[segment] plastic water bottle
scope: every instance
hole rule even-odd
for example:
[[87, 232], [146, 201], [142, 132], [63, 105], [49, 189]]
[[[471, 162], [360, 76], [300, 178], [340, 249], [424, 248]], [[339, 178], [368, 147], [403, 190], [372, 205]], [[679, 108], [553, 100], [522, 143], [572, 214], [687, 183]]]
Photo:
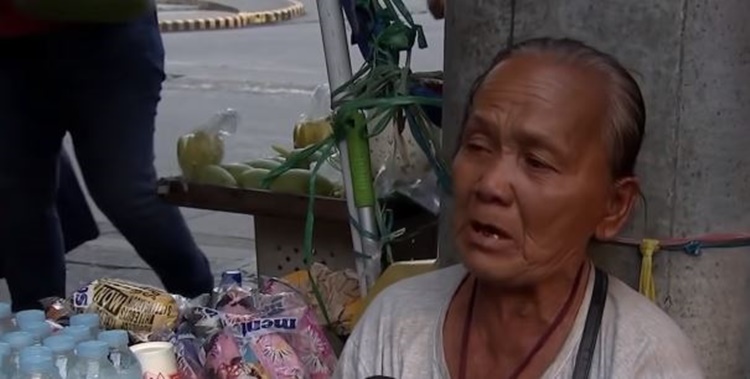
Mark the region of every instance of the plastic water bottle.
[[78, 326], [80, 325], [88, 327], [90, 329], [90, 333], [93, 338], [99, 334], [100, 330], [100, 316], [95, 313], [84, 313], [82, 314], [78, 314], [70, 317], [69, 324], [71, 326]]
[[62, 379], [67, 379], [69, 372], [74, 365], [75, 361], [75, 341], [71, 336], [63, 335], [55, 335], [45, 339], [43, 344], [51, 350], [53, 354], [53, 358], [59, 374]]
[[2, 302], [0, 302], [0, 334], [8, 333], [16, 329], [13, 320], [12, 309], [10, 304]]
[[17, 379], [60, 379], [60, 377], [54, 363], [51, 351], [43, 346], [34, 346], [27, 349], [34, 349], [32, 350], [27, 350], [22, 353], [20, 359], [20, 367], [18, 375], [14, 377]]
[[19, 329], [23, 329], [27, 325], [32, 323], [37, 322], [45, 321], [46, 317], [44, 312], [40, 310], [26, 310], [18, 312], [15, 317], [16, 325]]
[[30, 333], [34, 336], [35, 342], [37, 344], [41, 344], [44, 339], [52, 335], [53, 330], [51, 325], [45, 321], [27, 322], [20, 330]]
[[92, 339], [90, 332], [90, 328], [86, 326], [80, 325], [75, 326], [70, 326], [65, 328], [60, 332], [64, 335], [67, 335], [72, 337], [76, 342], [76, 344], [87, 341]]
[[34, 338], [32, 334], [22, 331], [16, 331], [3, 335], [3, 342], [8, 343], [11, 349], [9, 361], [9, 366], [8, 371], [11, 377], [16, 375], [19, 369], [19, 355], [21, 350], [30, 346], [34, 345]]
[[95, 340], [80, 343], [76, 348], [77, 360], [70, 373], [68, 379], [116, 379], [118, 375], [108, 358], [109, 350], [109, 346], [106, 342]]
[[140, 379], [142, 376], [142, 369], [137, 359], [128, 347], [129, 339], [128, 333], [124, 330], [112, 330], [101, 332], [98, 337], [99, 340], [105, 342], [109, 345], [109, 358], [118, 374], [118, 379]]
[[10, 379], [12, 374], [10, 370], [11, 367], [10, 362], [11, 349], [10, 344], [4, 342], [0, 342], [0, 379]]

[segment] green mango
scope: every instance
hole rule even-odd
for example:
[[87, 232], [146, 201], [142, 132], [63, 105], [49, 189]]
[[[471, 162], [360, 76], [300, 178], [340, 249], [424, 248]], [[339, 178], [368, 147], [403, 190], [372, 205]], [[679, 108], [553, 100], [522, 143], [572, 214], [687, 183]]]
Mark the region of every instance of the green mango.
[[182, 136], [178, 139], [177, 148], [177, 156], [179, 165], [185, 178], [189, 180], [194, 179], [199, 169], [203, 166], [220, 164], [224, 155], [224, 144], [220, 137], [203, 131], [193, 133]]
[[225, 169], [217, 165], [208, 165], [197, 168], [196, 173], [195, 182], [201, 184], [235, 188], [237, 187], [237, 182], [233, 176]]
[[252, 168], [244, 172], [238, 177], [238, 183], [241, 188], [246, 189], [262, 189], [262, 181], [270, 171], [269, 169], [257, 168]]
[[252, 169], [252, 167], [246, 164], [242, 163], [231, 163], [227, 164], [222, 164], [221, 167], [228, 171], [237, 181], [240, 176], [243, 172]]
[[253, 168], [258, 168], [263, 169], [272, 170], [279, 167], [283, 162], [276, 161], [271, 159], [259, 159], [243, 163]]
[[[291, 169], [281, 175], [272, 182], [269, 189], [274, 192], [307, 195], [309, 192], [309, 183], [311, 175], [311, 171], [302, 169]], [[317, 175], [315, 183], [315, 194], [322, 196], [332, 196], [336, 187], [335, 184], [323, 176]]]

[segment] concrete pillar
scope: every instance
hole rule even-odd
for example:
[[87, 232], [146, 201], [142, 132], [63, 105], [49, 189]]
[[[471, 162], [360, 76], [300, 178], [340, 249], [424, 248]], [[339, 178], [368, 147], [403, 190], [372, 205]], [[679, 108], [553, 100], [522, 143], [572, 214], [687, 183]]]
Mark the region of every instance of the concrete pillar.
[[[647, 101], [647, 136], [638, 169], [648, 206], [647, 223], [641, 208], [626, 234], [635, 237], [685, 237], [710, 232], [750, 232], [750, 21], [750, 0], [517, 0], [515, 12], [515, 40], [544, 35], [567, 36], [580, 39], [618, 57], [627, 67], [636, 72]], [[706, 250], [699, 258], [671, 252], [659, 253], [655, 261], [658, 302], [692, 338], [709, 378], [750, 378], [750, 291], [750, 248]], [[506, 41], [510, 28], [511, 0], [458, 1], [447, 0], [446, 32], [444, 144], [446, 159], [453, 151], [468, 90], [473, 80]], [[636, 249], [603, 247], [593, 254], [601, 265], [633, 286], [637, 285], [640, 258]], [[441, 241], [441, 263], [448, 264], [457, 260], [449, 237]], [[440, 235], [449, 235], [450, 201], [446, 198]]]

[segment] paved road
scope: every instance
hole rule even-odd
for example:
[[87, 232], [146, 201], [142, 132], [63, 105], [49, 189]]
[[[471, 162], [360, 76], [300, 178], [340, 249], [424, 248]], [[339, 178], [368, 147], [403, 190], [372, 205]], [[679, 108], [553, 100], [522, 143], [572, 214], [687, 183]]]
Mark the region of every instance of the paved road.
[[[229, 107], [237, 109], [243, 118], [237, 134], [228, 141], [228, 160], [243, 160], [270, 154], [270, 143], [291, 144], [291, 130], [300, 113], [306, 111], [312, 88], [327, 81], [319, 26], [314, 1], [304, 0], [308, 14], [289, 23], [236, 30], [164, 34], [167, 56], [167, 69], [170, 79], [165, 85], [159, 111], [156, 139], [157, 168], [162, 176], [178, 173], [174, 150], [176, 139], [207, 119], [213, 112]], [[102, 215], [97, 213], [104, 235], [69, 255], [69, 272], [68, 285], [71, 290], [90, 280], [105, 276], [114, 276], [148, 283], [159, 284], [154, 275]], [[206, 211], [183, 210], [197, 239], [213, 263], [215, 271], [254, 264], [251, 217]], [[408, 3], [416, 14], [416, 20], [423, 24], [430, 44], [429, 49], [415, 53], [414, 67], [419, 70], [439, 70], [442, 66], [443, 37], [442, 23], [431, 20], [420, 0]], [[355, 67], [362, 63], [360, 56], [352, 55]], [[0, 299], [8, 297], [6, 291], [0, 288]]]

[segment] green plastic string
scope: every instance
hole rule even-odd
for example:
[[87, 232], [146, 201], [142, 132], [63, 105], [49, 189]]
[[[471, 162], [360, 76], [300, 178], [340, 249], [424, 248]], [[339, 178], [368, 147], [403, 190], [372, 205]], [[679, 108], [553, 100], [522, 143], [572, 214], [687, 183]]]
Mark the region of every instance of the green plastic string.
[[[312, 275], [314, 224], [314, 205], [318, 172], [325, 162], [331, 162], [340, 142], [346, 139], [351, 159], [353, 184], [355, 189], [351, 195], [358, 207], [368, 206], [375, 207], [377, 233], [372, 233], [363, 229], [357, 220], [352, 219], [351, 224], [363, 237], [377, 241], [389, 264], [393, 262], [391, 244], [405, 236], [405, 229], [393, 231], [393, 212], [378, 205], [377, 196], [373, 190], [369, 148], [369, 139], [380, 134], [391, 124], [402, 125], [407, 121], [417, 143], [427, 156], [440, 178], [447, 172], [446, 167], [437, 154], [437, 144], [430, 128], [431, 124], [421, 106], [442, 106], [442, 99], [409, 95], [408, 90], [412, 81], [431, 78], [430, 74], [415, 74], [410, 71], [411, 53], [416, 42], [421, 49], [427, 46], [422, 27], [416, 24], [401, 0], [356, 0], [368, 9], [372, 8], [376, 14], [372, 17], [386, 21], [387, 25], [379, 35], [371, 37], [373, 49], [372, 57], [362, 65], [349, 81], [332, 91], [332, 107], [335, 111], [332, 116], [333, 134], [325, 140], [289, 155], [283, 164], [273, 170], [263, 179], [262, 187], [268, 189], [275, 179], [304, 162], [315, 161], [310, 177], [303, 246], [304, 256], [313, 293], [329, 326], [333, 324], [319, 287]], [[406, 61], [404, 67], [399, 66], [400, 52], [406, 52]], [[355, 252], [358, 258], [373, 259], [365, 254]]]

